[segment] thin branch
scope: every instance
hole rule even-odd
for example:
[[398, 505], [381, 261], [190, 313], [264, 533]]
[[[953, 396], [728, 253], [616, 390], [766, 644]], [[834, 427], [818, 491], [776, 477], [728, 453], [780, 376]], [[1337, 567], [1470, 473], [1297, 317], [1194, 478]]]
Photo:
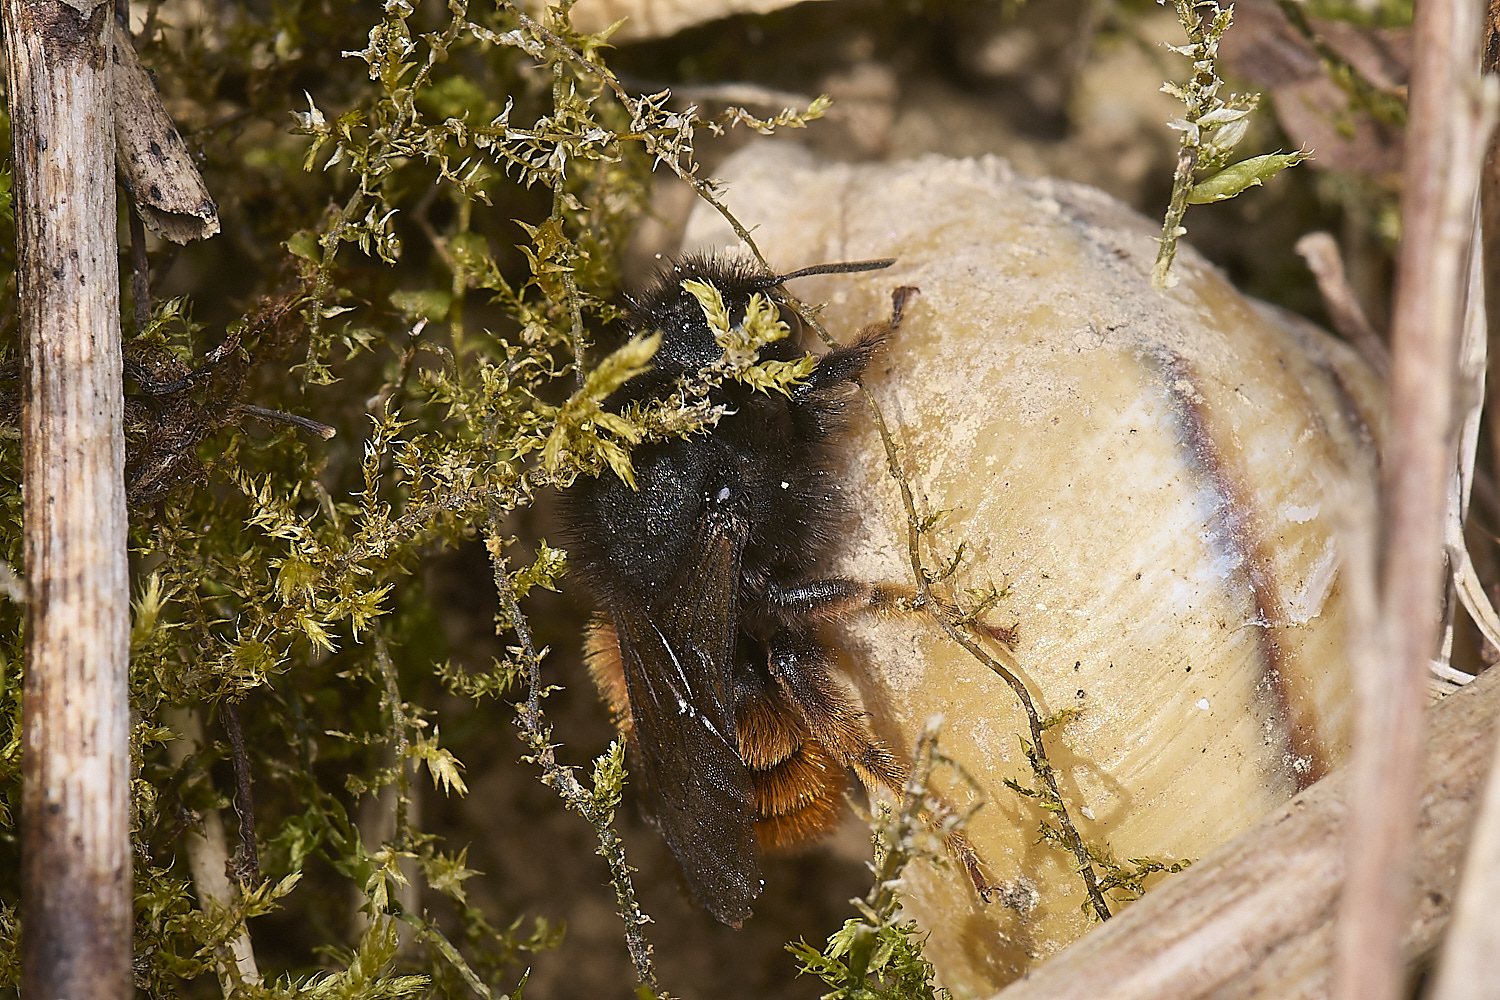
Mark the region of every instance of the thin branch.
[[429, 940], [440, 954], [458, 974], [471, 991], [482, 1000], [493, 1000], [494, 993], [473, 970], [456, 947], [436, 925], [412, 913], [395, 914], [396, 919], [414, 928], [417, 940]]
[[1377, 120], [1400, 128], [1405, 126], [1407, 117], [1406, 96], [1402, 89], [1381, 87], [1372, 82], [1355, 66], [1332, 46], [1314, 29], [1304, 13], [1303, 5], [1295, 0], [1277, 0], [1277, 5], [1290, 24], [1314, 50], [1322, 61], [1325, 74]]
[[244, 889], [252, 889], [261, 882], [255, 833], [255, 823], [249, 758], [244, 739], [237, 703], [226, 699], [220, 706], [220, 712], [231, 747], [231, 756], [236, 783], [234, 805], [238, 821], [240, 845], [232, 862], [237, 880]]
[[[211, 807], [200, 812], [194, 826], [186, 830], [183, 839], [200, 909], [209, 914], [215, 906], [231, 911], [240, 895], [225, 873], [229, 858], [220, 810]], [[236, 933], [217, 950], [216, 970], [225, 995], [230, 995], [235, 983], [262, 983], [246, 922], [240, 921]], [[188, 709], [171, 709], [162, 719], [184, 737], [170, 742], [165, 746], [168, 759], [176, 771], [173, 784], [181, 781], [189, 771], [188, 759], [201, 753], [205, 740], [201, 721], [196, 712]], [[167, 840], [174, 840], [179, 830], [173, 830]], [[181, 811], [190, 819], [193, 814], [184, 807]]]
[[325, 440], [331, 439], [337, 435], [336, 428], [307, 417], [250, 404], [240, 404], [238, 410], [268, 421], [294, 426], [307, 431]]
[[[913, 493], [899, 457], [898, 447], [877, 403], [868, 390], [862, 388], [885, 448], [888, 472], [898, 485], [907, 522], [907, 542], [908, 558], [916, 583], [917, 595], [913, 602], [917, 608], [931, 613], [947, 636], [997, 675], [1011, 688], [1026, 714], [1031, 742], [1040, 766], [1036, 772], [1045, 784], [1049, 801], [1055, 806], [1064, 844], [1075, 860], [1095, 915], [1103, 922], [1111, 916], [1085, 843], [1074, 825], [1056, 780], [1056, 773], [1048, 758], [1044, 740], [1045, 732], [1032, 695], [1017, 673], [991, 656], [961, 629], [961, 623], [954, 610], [930, 594], [930, 573], [924, 566], [920, 550], [921, 520], [916, 511]], [[898, 325], [906, 296], [916, 290], [904, 288], [894, 292], [892, 327]]]
[[1303, 257], [1314, 276], [1325, 308], [1336, 331], [1354, 347], [1382, 380], [1388, 379], [1390, 370], [1390, 352], [1384, 341], [1369, 320], [1350, 284], [1337, 243], [1327, 232], [1314, 232], [1303, 236], [1295, 246], [1296, 252]]
[[129, 209], [126, 213], [130, 224], [130, 240], [132, 263], [132, 292], [133, 308], [137, 334], [143, 333], [149, 326], [152, 308], [149, 287], [149, 261], [147, 256], [145, 226], [139, 214]]
[[598, 852], [607, 861], [624, 925], [627, 948], [640, 982], [656, 996], [660, 993], [651, 956], [652, 949], [642, 930], [650, 921], [638, 904], [622, 841], [612, 826], [612, 813], [601, 815], [592, 796], [577, 779], [570, 768], [557, 763], [550, 725], [546, 724], [540, 703], [547, 692], [541, 680], [541, 655], [536, 649], [525, 617], [521, 611], [505, 563], [498, 515], [491, 515], [486, 541], [492, 561], [494, 580], [502, 612], [497, 621], [497, 632], [514, 631], [519, 641], [527, 685], [526, 700], [517, 704], [517, 725], [533, 756], [529, 758], [541, 768], [540, 782], [556, 791], [565, 803], [593, 826], [600, 842]]

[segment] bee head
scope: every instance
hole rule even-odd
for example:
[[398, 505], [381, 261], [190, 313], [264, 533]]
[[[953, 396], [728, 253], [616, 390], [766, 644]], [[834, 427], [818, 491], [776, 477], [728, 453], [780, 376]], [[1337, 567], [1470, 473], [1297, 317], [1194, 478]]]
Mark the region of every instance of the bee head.
[[653, 360], [653, 367], [665, 377], [698, 370], [719, 359], [724, 351], [714, 337], [699, 301], [683, 287], [683, 282], [693, 280], [709, 283], [719, 291], [733, 327], [742, 321], [751, 297], [759, 292], [782, 307], [782, 317], [793, 330], [793, 336], [766, 346], [761, 352], [762, 360], [784, 360], [796, 355], [800, 320], [785, 302], [780, 286], [786, 281], [815, 274], [844, 273], [884, 268], [893, 263], [893, 259], [822, 264], [777, 276], [747, 258], [699, 253], [671, 262], [641, 294], [628, 298], [631, 326], [638, 332], [661, 332], [664, 339]]

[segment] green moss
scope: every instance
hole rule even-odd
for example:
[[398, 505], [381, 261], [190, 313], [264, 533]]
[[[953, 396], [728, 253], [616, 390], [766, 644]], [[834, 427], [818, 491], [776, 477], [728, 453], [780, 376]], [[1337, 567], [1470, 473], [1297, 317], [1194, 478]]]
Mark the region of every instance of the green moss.
[[[555, 755], [538, 652], [516, 600], [564, 581], [567, 553], [536, 540], [518, 571], [505, 568], [514, 540], [496, 529], [544, 490], [580, 474], [629, 473], [629, 447], [650, 434], [689, 433], [703, 424], [664, 411], [620, 419], [597, 404], [649, 361], [656, 337], [631, 344], [582, 375], [592, 330], [612, 319], [624, 238], [647, 206], [653, 161], [693, 175], [693, 140], [702, 129], [800, 127], [823, 106], [763, 121], [733, 109], [717, 122], [667, 109], [665, 96], [631, 97], [606, 68], [607, 36], [573, 31], [564, 4], [536, 23], [512, 5], [287, 2], [215, 8], [219, 21], [174, 23], [179, 8], [147, 3], [140, 45], [222, 205], [225, 235], [187, 256], [230, 277], [219, 296], [162, 300], [131, 342], [132, 550], [136, 570], [131, 695], [136, 714], [137, 984], [152, 995], [197, 994], [213, 980], [245, 997], [518, 995], [526, 954], [559, 945], [561, 928], [519, 916], [497, 927], [468, 897], [466, 853], [421, 828], [415, 806], [419, 769], [441, 798], [467, 794], [467, 764], [439, 727], [444, 689], [476, 698], [522, 696], [518, 716], [538, 774], [594, 827], [610, 862], [641, 979], [657, 990], [621, 844], [611, 827], [625, 778], [622, 744], [595, 761], [588, 788]], [[501, 588], [502, 630], [517, 642], [488, 674], [451, 666], [417, 571], [428, 555], [485, 536]], [[15, 985], [20, 614], [6, 602], [0, 605], [0, 871], [0, 987]], [[208, 811], [248, 805], [233, 788], [253, 776], [254, 837], [231, 862], [240, 880], [230, 898], [200, 906], [181, 856], [183, 836]], [[303, 968], [240, 984], [225, 947], [259, 916], [285, 909], [313, 933], [300, 943]], [[159, 746], [180, 737], [162, 720], [189, 712], [213, 734], [232, 705], [245, 741], [218, 738], [174, 765]], [[0, 556], [19, 562], [18, 449], [14, 436], [0, 440], [5, 509]], [[406, 908], [412, 879], [448, 903], [444, 918]], [[337, 431], [331, 442], [276, 420], [275, 411], [298, 411]], [[0, 269], [14, 271], [13, 233], [0, 232]], [[6, 316], [6, 355], [15, 357], [15, 315]]]

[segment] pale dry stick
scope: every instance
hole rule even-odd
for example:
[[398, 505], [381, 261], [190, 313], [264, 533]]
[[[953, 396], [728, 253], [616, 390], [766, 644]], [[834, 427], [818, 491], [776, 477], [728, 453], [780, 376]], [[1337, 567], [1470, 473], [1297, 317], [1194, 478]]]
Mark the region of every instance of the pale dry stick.
[[[1446, 940], [1430, 1000], [1500, 1000], [1500, 924], [1493, 919], [1493, 903], [1500, 895], [1500, 757], [1491, 761], [1487, 786], [1466, 859], [1462, 881], [1455, 906], [1453, 921]], [[1471, 616], [1492, 643], [1500, 647], [1500, 635], [1495, 635], [1495, 613], [1481, 587], [1466, 548], [1455, 549], [1453, 519], [1449, 520], [1449, 546], [1459, 592], [1467, 608], [1473, 600], [1481, 601], [1481, 609], [1470, 608]], [[1484, 340], [1483, 264], [1475, 252], [1470, 274], [1469, 311], [1465, 334]], [[1477, 417], [1473, 418], [1473, 436], [1477, 439]], [[1463, 545], [1460, 525], [1458, 545]]]
[[1489, 763], [1490, 777], [1464, 865], [1464, 874], [1430, 1000], [1495, 1000], [1500, 994], [1500, 923], [1494, 919], [1493, 908], [1495, 899], [1500, 896], [1500, 752], [1496, 752]]
[[1442, 537], [1448, 479], [1453, 466], [1454, 382], [1467, 248], [1472, 232], [1479, 167], [1486, 140], [1478, 127], [1479, 0], [1425, 0], [1415, 8], [1414, 57], [1406, 147], [1402, 231], [1392, 337], [1391, 432], [1383, 462], [1386, 529], [1380, 594], [1383, 655], [1359, 664], [1360, 703], [1351, 786], [1352, 820], [1348, 845], [1349, 876], [1341, 898], [1334, 994], [1340, 1000], [1396, 1000], [1405, 979], [1399, 932], [1410, 901], [1409, 867], [1420, 777], [1420, 752], [1429, 661], [1437, 645], [1442, 587]]
[[114, 67], [113, 80], [116, 156], [121, 179], [134, 200], [134, 213], [157, 234], [180, 244], [208, 238], [221, 231], [216, 205], [160, 97], [150, 74], [140, 63], [127, 30], [117, 23], [111, 34], [110, 59]]
[[122, 370], [111, 72], [107, 46], [114, 26], [112, 5], [81, 0], [4, 0], [1, 10], [7, 69], [7, 96], [13, 131], [18, 288], [24, 349], [22, 423], [24, 550], [28, 588], [22, 767], [22, 995], [39, 998], [78, 997], [118, 1000], [131, 996], [131, 860], [129, 826], [128, 690], [129, 610], [124, 461]]
[[[182, 836], [200, 910], [210, 914], [216, 907], [228, 910], [234, 904], [238, 891], [225, 873], [229, 855], [222, 819], [218, 809], [206, 809], [199, 814], [200, 829], [192, 826]], [[241, 921], [239, 934], [227, 942], [216, 963], [216, 971], [224, 994], [228, 996], [236, 986], [262, 983], [246, 924]], [[166, 744], [168, 762], [175, 769], [181, 768], [191, 755], [206, 742], [201, 720], [195, 712], [187, 709], [171, 709], [164, 714], [163, 722], [185, 737]]]
[[[1476, 1000], [1493, 1000], [1500, 988], [1500, 925], [1492, 917], [1493, 902], [1500, 893], [1500, 756], [1491, 759], [1485, 797], [1464, 864], [1463, 881], [1456, 900], [1453, 924], [1444, 946], [1431, 995], [1432, 1000], [1453, 1000], [1472, 997]], [[1482, 215], [1485, 231], [1485, 269], [1490, 275], [1486, 290], [1492, 295], [1499, 291], [1495, 277], [1500, 277], [1500, 256], [1495, 253], [1500, 244], [1500, 159], [1499, 142], [1493, 136], [1485, 170]], [[1500, 66], [1500, 0], [1489, 0], [1483, 69], [1493, 74]], [[1460, 586], [1480, 587], [1471, 565], [1465, 565], [1466, 577], [1460, 579]], [[1491, 643], [1500, 646], [1500, 637], [1490, 635], [1485, 623], [1475, 618]]]
[[1462, 880], [1430, 1000], [1495, 1000], [1500, 997], [1500, 923], [1493, 918], [1494, 900], [1500, 896], [1500, 744], [1489, 761], [1489, 778], [1464, 865]]
[[[1459, 437], [1458, 469], [1451, 478], [1445, 526], [1445, 544], [1452, 575], [1451, 588], [1479, 630], [1492, 645], [1500, 649], [1500, 618], [1484, 589], [1474, 565], [1464, 537], [1485, 398], [1485, 379], [1488, 323], [1484, 289], [1484, 265], [1481, 253], [1471, 252], [1466, 307], [1459, 367], [1459, 385], [1465, 411]], [[1450, 665], [1454, 623], [1454, 609], [1449, 601], [1441, 664]], [[1470, 246], [1477, 249], [1483, 244], [1477, 219]]]
[[[1349, 824], [1349, 768], [1343, 768], [1296, 796], [1291, 802], [1172, 878], [996, 996], [995, 1000], [1182, 1000], [1327, 1000], [1337, 900], [1344, 873], [1343, 835]], [[1458, 868], [1500, 726], [1500, 672], [1491, 671], [1436, 705], [1426, 746], [1421, 810], [1416, 826], [1415, 904], [1404, 910], [1401, 929], [1407, 954], [1421, 954], [1435, 944], [1447, 923]]]
[[1334, 238], [1326, 232], [1314, 232], [1304, 235], [1295, 246], [1296, 252], [1304, 258], [1317, 283], [1322, 301], [1336, 331], [1354, 347], [1383, 380], [1389, 378], [1390, 356], [1388, 348], [1370, 322], [1349, 283], [1342, 258]]

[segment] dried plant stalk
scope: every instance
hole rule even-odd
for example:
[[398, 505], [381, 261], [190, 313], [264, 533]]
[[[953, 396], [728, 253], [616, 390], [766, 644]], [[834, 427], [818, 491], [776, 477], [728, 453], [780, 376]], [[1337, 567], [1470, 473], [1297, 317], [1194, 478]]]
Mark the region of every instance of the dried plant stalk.
[[1500, 894], [1500, 779], [1500, 755], [1492, 754], [1489, 769], [1489, 779], [1464, 865], [1464, 876], [1455, 905], [1453, 923], [1445, 947], [1430, 1000], [1495, 1000], [1500, 997], [1500, 924], [1493, 919], [1493, 902]]
[[1332, 236], [1325, 232], [1313, 232], [1302, 237], [1295, 246], [1296, 252], [1305, 259], [1317, 282], [1323, 303], [1335, 330], [1355, 347], [1381, 378], [1388, 378], [1390, 366], [1389, 350], [1370, 322], [1351, 287], [1338, 246]]
[[1384, 508], [1387, 517], [1380, 600], [1383, 654], [1360, 662], [1361, 703], [1352, 771], [1348, 878], [1341, 902], [1335, 969], [1335, 995], [1346, 1000], [1396, 1000], [1404, 981], [1401, 929], [1410, 899], [1409, 870], [1420, 777], [1420, 751], [1428, 667], [1437, 645], [1442, 587], [1442, 538], [1448, 482], [1454, 470], [1454, 383], [1468, 250], [1474, 223], [1479, 168], [1485, 145], [1478, 87], [1479, 0], [1430, 0], [1416, 7], [1414, 57], [1403, 191], [1402, 241], [1392, 327], [1391, 432], [1385, 459]]
[[127, 31], [117, 25], [111, 35], [116, 153], [121, 179], [134, 201], [137, 214], [155, 233], [180, 244], [213, 236], [221, 230], [216, 205], [161, 100], [151, 76], [140, 62]]
[[[230, 881], [226, 871], [230, 857], [219, 809], [206, 809], [199, 816], [201, 828], [189, 827], [183, 835], [196, 897], [202, 910], [207, 913], [217, 907], [228, 909], [234, 904], [238, 890]], [[239, 934], [227, 942], [219, 954], [216, 970], [222, 990], [227, 997], [237, 985], [249, 984], [260, 985], [261, 981], [249, 933], [242, 921]], [[179, 768], [206, 743], [201, 721], [196, 713], [187, 709], [172, 709], [162, 719], [181, 733], [184, 738], [167, 743], [166, 750], [168, 761], [174, 769]]]
[[129, 637], [121, 343], [119, 322], [113, 119], [107, 42], [114, 26], [111, 6], [53, 0], [3, 0], [9, 107], [13, 123], [18, 258], [17, 277], [24, 351], [23, 448], [25, 555], [28, 589], [23, 736], [23, 996], [123, 998], [131, 995], [131, 940], [127, 674]]

